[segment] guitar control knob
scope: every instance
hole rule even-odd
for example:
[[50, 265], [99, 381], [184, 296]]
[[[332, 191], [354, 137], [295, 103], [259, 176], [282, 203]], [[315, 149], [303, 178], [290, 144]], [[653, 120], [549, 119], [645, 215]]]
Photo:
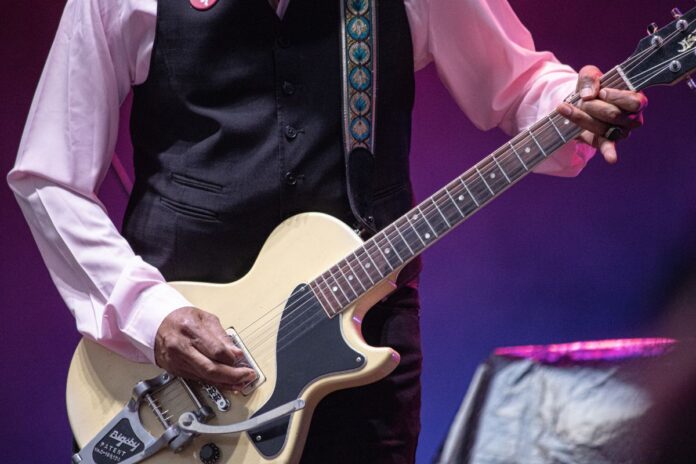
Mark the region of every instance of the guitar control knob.
[[658, 30], [659, 28], [657, 24], [653, 22], [649, 26], [648, 24], [647, 31], [649, 35], [651, 35], [655, 34]]
[[207, 443], [201, 447], [199, 453], [199, 457], [200, 461], [204, 464], [216, 464], [219, 460], [221, 456], [221, 452], [219, 448], [216, 444], [212, 443]]
[[675, 7], [671, 11], [672, 16], [676, 19], [679, 19], [683, 14], [680, 9]]

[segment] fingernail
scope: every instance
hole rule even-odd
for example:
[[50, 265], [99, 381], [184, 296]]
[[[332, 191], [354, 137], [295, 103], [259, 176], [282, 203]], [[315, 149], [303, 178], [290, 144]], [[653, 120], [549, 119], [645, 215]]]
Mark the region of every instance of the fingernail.
[[606, 100], [607, 98], [607, 91], [605, 89], [601, 89], [603, 90], [600, 90], [599, 96], [602, 100]]
[[570, 117], [572, 114], [572, 109], [569, 105], [565, 104], [561, 104], [557, 109], [560, 114], [566, 117]]
[[580, 96], [583, 98], [587, 98], [592, 96], [594, 93], [593, 89], [590, 87], [583, 87], [580, 92]]

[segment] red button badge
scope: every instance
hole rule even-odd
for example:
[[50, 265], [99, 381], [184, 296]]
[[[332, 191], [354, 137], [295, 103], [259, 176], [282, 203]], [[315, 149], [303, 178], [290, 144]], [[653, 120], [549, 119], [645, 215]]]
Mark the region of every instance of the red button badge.
[[190, 5], [191, 3], [192, 7], [200, 11], [204, 11], [209, 9], [213, 7], [217, 2], [217, 0], [190, 0]]

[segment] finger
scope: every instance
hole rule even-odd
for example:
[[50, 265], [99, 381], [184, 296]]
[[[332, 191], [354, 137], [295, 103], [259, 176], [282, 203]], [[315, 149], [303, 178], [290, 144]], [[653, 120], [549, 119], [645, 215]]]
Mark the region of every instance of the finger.
[[213, 361], [203, 354], [193, 349], [187, 361], [188, 368], [197, 380], [207, 383], [229, 387], [233, 389], [237, 386], [242, 386], [256, 378], [255, 372], [251, 369], [243, 367], [233, 367]]
[[602, 137], [599, 137], [598, 146], [599, 150], [608, 164], [615, 164], [618, 160], [618, 155], [616, 150], [616, 146], [615, 142], [606, 139]]
[[625, 111], [633, 113], [639, 113], [647, 107], [648, 103], [648, 99], [643, 93], [630, 91], [607, 88], [600, 90], [599, 98], [606, 102], [614, 105]]
[[557, 111], [563, 116], [583, 129], [587, 130], [597, 135], [604, 135], [610, 126], [610, 125], [592, 117], [582, 110], [567, 103], [563, 103], [557, 107]]
[[235, 346], [226, 332], [222, 327], [218, 318], [211, 314], [205, 312], [200, 329], [200, 332], [193, 343], [194, 347], [210, 359], [226, 364], [230, 366], [235, 366], [243, 357], [243, 353], [239, 348]]
[[586, 66], [580, 69], [577, 86], [577, 90], [584, 101], [590, 100], [595, 98], [599, 95], [600, 87], [600, 81], [602, 73], [596, 66]]
[[613, 126], [618, 126], [626, 129], [626, 133], [632, 129], [640, 127], [643, 123], [643, 118], [641, 113], [629, 113], [614, 105], [601, 100], [593, 100], [586, 102], [582, 102], [580, 109], [592, 117], [598, 120]]

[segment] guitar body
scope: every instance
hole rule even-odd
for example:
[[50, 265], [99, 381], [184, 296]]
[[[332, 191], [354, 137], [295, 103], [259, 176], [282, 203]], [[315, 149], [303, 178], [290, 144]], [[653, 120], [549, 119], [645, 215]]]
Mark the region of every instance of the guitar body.
[[[314, 409], [322, 398], [333, 391], [374, 382], [388, 375], [398, 364], [400, 355], [390, 348], [370, 347], [363, 339], [359, 327], [367, 310], [394, 290], [397, 273], [408, 262], [530, 172], [560, 147], [577, 137], [583, 130], [553, 111], [363, 243], [353, 231], [335, 218], [317, 213], [300, 214], [282, 223], [270, 236], [249, 273], [237, 282], [226, 284], [180, 282], [172, 284], [195, 305], [218, 316], [224, 328], [233, 327], [259, 376], [251, 389], [244, 394], [221, 393], [228, 398], [208, 422], [197, 426], [238, 424], [244, 420], [251, 430], [236, 434], [200, 436], [176, 454], [165, 449], [146, 459], [150, 464], [200, 463], [198, 452], [204, 444], [214, 441], [221, 453], [220, 464], [291, 463], [299, 461]], [[87, 340], [82, 340], [73, 358], [68, 376], [67, 403], [71, 427], [79, 446], [95, 442], [101, 447], [86, 458], [97, 464], [123, 462], [127, 447], [133, 449], [130, 464], [146, 454], [134, 455], [142, 445], [122, 425], [121, 417], [136, 417], [134, 409], [124, 409], [139, 381], [159, 376], [161, 371], [154, 366], [130, 362]], [[696, 7], [685, 14], [673, 9], [674, 21], [641, 40], [634, 55], [601, 77], [601, 87], [638, 91], [654, 85], [672, 85], [696, 70]], [[139, 418], [151, 435], [168, 440], [177, 449], [186, 436], [163, 435], [163, 430], [192, 408], [182, 410], [175, 398], [156, 398], [162, 406], [138, 392]], [[160, 376], [154, 396], [176, 382], [190, 401], [197, 402], [187, 383]], [[181, 427], [204, 421], [191, 414], [183, 417]], [[582, 99], [576, 92], [565, 100], [576, 106]], [[205, 389], [204, 393], [217, 402], [221, 392]], [[206, 416], [206, 409], [194, 404], [201, 417]], [[141, 398], [151, 401], [148, 407], [139, 402]], [[85, 462], [80, 455], [73, 462]]]
[[[171, 284], [196, 306], [218, 316], [224, 328], [234, 327], [267, 380], [248, 395], [223, 392], [232, 404], [227, 412], [215, 411], [216, 415], [208, 424], [213, 425], [237, 423], [298, 398], [305, 400], [305, 408], [286, 417], [280, 425], [271, 429], [210, 437], [200, 436], [177, 455], [166, 448], [145, 461], [154, 464], [199, 462], [197, 453], [203, 445], [212, 441], [221, 449], [221, 463], [290, 463], [299, 461], [314, 409], [322, 398], [333, 391], [374, 382], [384, 377], [398, 365], [400, 355], [390, 348], [369, 346], [364, 342], [360, 330], [361, 320], [370, 307], [393, 291], [397, 270], [333, 319], [324, 314], [320, 323], [301, 331], [286, 324], [299, 314], [295, 301], [305, 285], [364, 243], [348, 226], [334, 218], [317, 212], [294, 216], [282, 223], [270, 236], [249, 273], [238, 281], [227, 284], [179, 282]], [[139, 381], [155, 377], [162, 372], [157, 367], [129, 361], [84, 338], [75, 352], [69, 371], [67, 387], [67, 404], [70, 423], [78, 445], [83, 446], [98, 434], [111, 419], [121, 411], [130, 398], [132, 389]], [[163, 428], [148, 408], [141, 407], [141, 421], [154, 436], [162, 435]]]

